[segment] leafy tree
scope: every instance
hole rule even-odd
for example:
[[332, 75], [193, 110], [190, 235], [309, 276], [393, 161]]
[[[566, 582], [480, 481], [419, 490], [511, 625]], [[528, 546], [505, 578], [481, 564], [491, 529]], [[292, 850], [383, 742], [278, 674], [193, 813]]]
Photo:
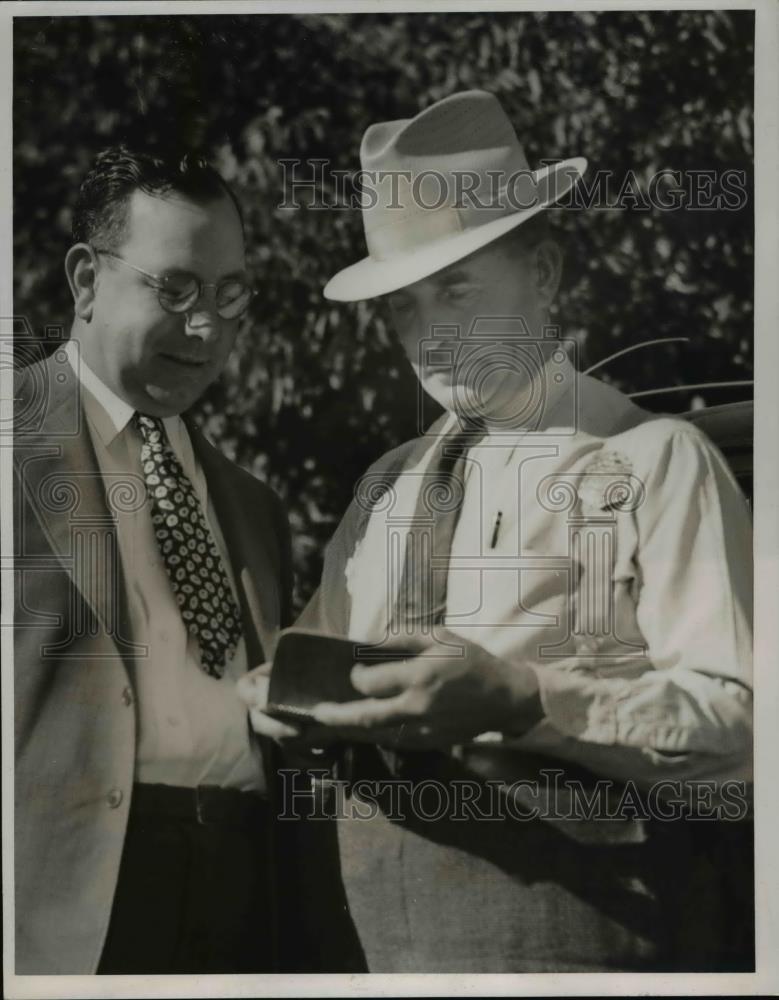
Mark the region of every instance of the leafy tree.
[[[656, 11], [159, 16], [16, 18], [14, 24], [14, 237], [16, 313], [25, 316], [34, 338], [43, 339], [49, 326], [68, 328], [71, 306], [62, 271], [75, 189], [97, 150], [119, 140], [204, 148], [236, 189], [246, 209], [249, 258], [259, 289], [228, 370], [199, 405], [206, 432], [234, 459], [274, 486], [286, 499], [293, 523], [301, 603], [316, 584], [323, 546], [350, 498], [353, 481], [376, 456], [414, 432], [417, 389], [388, 326], [382, 303], [331, 304], [320, 293], [329, 276], [364, 253], [359, 211], [283, 208], [283, 159], [327, 159], [330, 170], [357, 170], [359, 139], [370, 122], [413, 115], [428, 104], [460, 89], [479, 87], [500, 95], [532, 162], [583, 154], [590, 160], [589, 178], [608, 170], [623, 206], [554, 213], [567, 245], [567, 273], [557, 316], [566, 334], [576, 339], [587, 364], [647, 338], [688, 337], [690, 342], [659, 345], [616, 360], [599, 373], [627, 391], [752, 377], [752, 62], [754, 19], [750, 11]], [[642, 205], [651, 177], [661, 170], [713, 171], [713, 194], [720, 192], [724, 171], [740, 171], [748, 199], [735, 210], [660, 210]], [[684, 392], [648, 398], [649, 405], [670, 410], [746, 397], [746, 389]], [[332, 200], [334, 193], [326, 182], [319, 196]]]

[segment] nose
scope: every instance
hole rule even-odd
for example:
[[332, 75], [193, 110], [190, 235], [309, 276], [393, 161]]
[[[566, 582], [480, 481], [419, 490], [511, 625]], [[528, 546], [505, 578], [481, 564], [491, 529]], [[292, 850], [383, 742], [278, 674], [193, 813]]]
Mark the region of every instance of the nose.
[[220, 330], [218, 318], [202, 312], [198, 311], [196, 312], [188, 313], [185, 328], [185, 334], [189, 337], [194, 337], [205, 342], [216, 339], [219, 335]]
[[199, 300], [185, 315], [185, 332], [187, 336], [192, 336], [205, 341], [212, 340], [219, 336], [221, 328], [221, 319], [217, 312], [213, 292], [204, 291]]
[[397, 331], [401, 343], [412, 362], [421, 362], [426, 354], [432, 351], [446, 351], [452, 354], [459, 345], [464, 335], [461, 329], [461, 317], [455, 316], [440, 308], [419, 309], [412, 324]]

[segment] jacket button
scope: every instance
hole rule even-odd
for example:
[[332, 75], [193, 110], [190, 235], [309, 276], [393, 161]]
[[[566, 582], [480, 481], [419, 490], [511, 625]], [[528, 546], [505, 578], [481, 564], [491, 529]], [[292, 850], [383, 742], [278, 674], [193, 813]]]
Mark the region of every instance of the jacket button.
[[129, 686], [124, 688], [121, 698], [122, 698], [122, 703], [126, 706], [132, 705], [133, 701], [133, 692]]
[[110, 808], [117, 808], [123, 800], [123, 792], [119, 789], [112, 789], [107, 796], [107, 801]]

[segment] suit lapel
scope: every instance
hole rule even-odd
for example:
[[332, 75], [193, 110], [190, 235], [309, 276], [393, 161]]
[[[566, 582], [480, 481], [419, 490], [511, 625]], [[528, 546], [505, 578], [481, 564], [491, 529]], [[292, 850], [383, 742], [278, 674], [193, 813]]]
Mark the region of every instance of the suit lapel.
[[[52, 551], [121, 653], [126, 656], [132, 654], [123, 571], [118, 545], [115, 514], [109, 509], [105, 489], [80, 400], [80, 384], [69, 365], [56, 365], [51, 357], [26, 379], [28, 392], [41, 393], [40, 375], [43, 379], [43, 393], [48, 402], [42, 421], [36, 428], [26, 427], [18, 417], [14, 443], [14, 460], [27, 502], [18, 513], [21, 518], [32, 515], [38, 519]], [[21, 557], [26, 558], [23, 549], [26, 528], [23, 521], [19, 526]], [[22, 394], [20, 412], [29, 401]]]

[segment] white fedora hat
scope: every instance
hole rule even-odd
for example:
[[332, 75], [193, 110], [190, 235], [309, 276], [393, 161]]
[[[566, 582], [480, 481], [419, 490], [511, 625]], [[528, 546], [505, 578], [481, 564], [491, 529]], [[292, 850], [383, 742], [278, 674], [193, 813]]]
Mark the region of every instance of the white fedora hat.
[[496, 97], [484, 91], [473, 90], [451, 95], [412, 118], [371, 125], [364, 134], [361, 149], [362, 210], [368, 256], [336, 274], [327, 284], [323, 294], [330, 300], [355, 301], [383, 295], [423, 279], [472, 253], [536, 215], [566, 194], [584, 173], [588, 161], [578, 156], [532, 172], [510, 121]]

